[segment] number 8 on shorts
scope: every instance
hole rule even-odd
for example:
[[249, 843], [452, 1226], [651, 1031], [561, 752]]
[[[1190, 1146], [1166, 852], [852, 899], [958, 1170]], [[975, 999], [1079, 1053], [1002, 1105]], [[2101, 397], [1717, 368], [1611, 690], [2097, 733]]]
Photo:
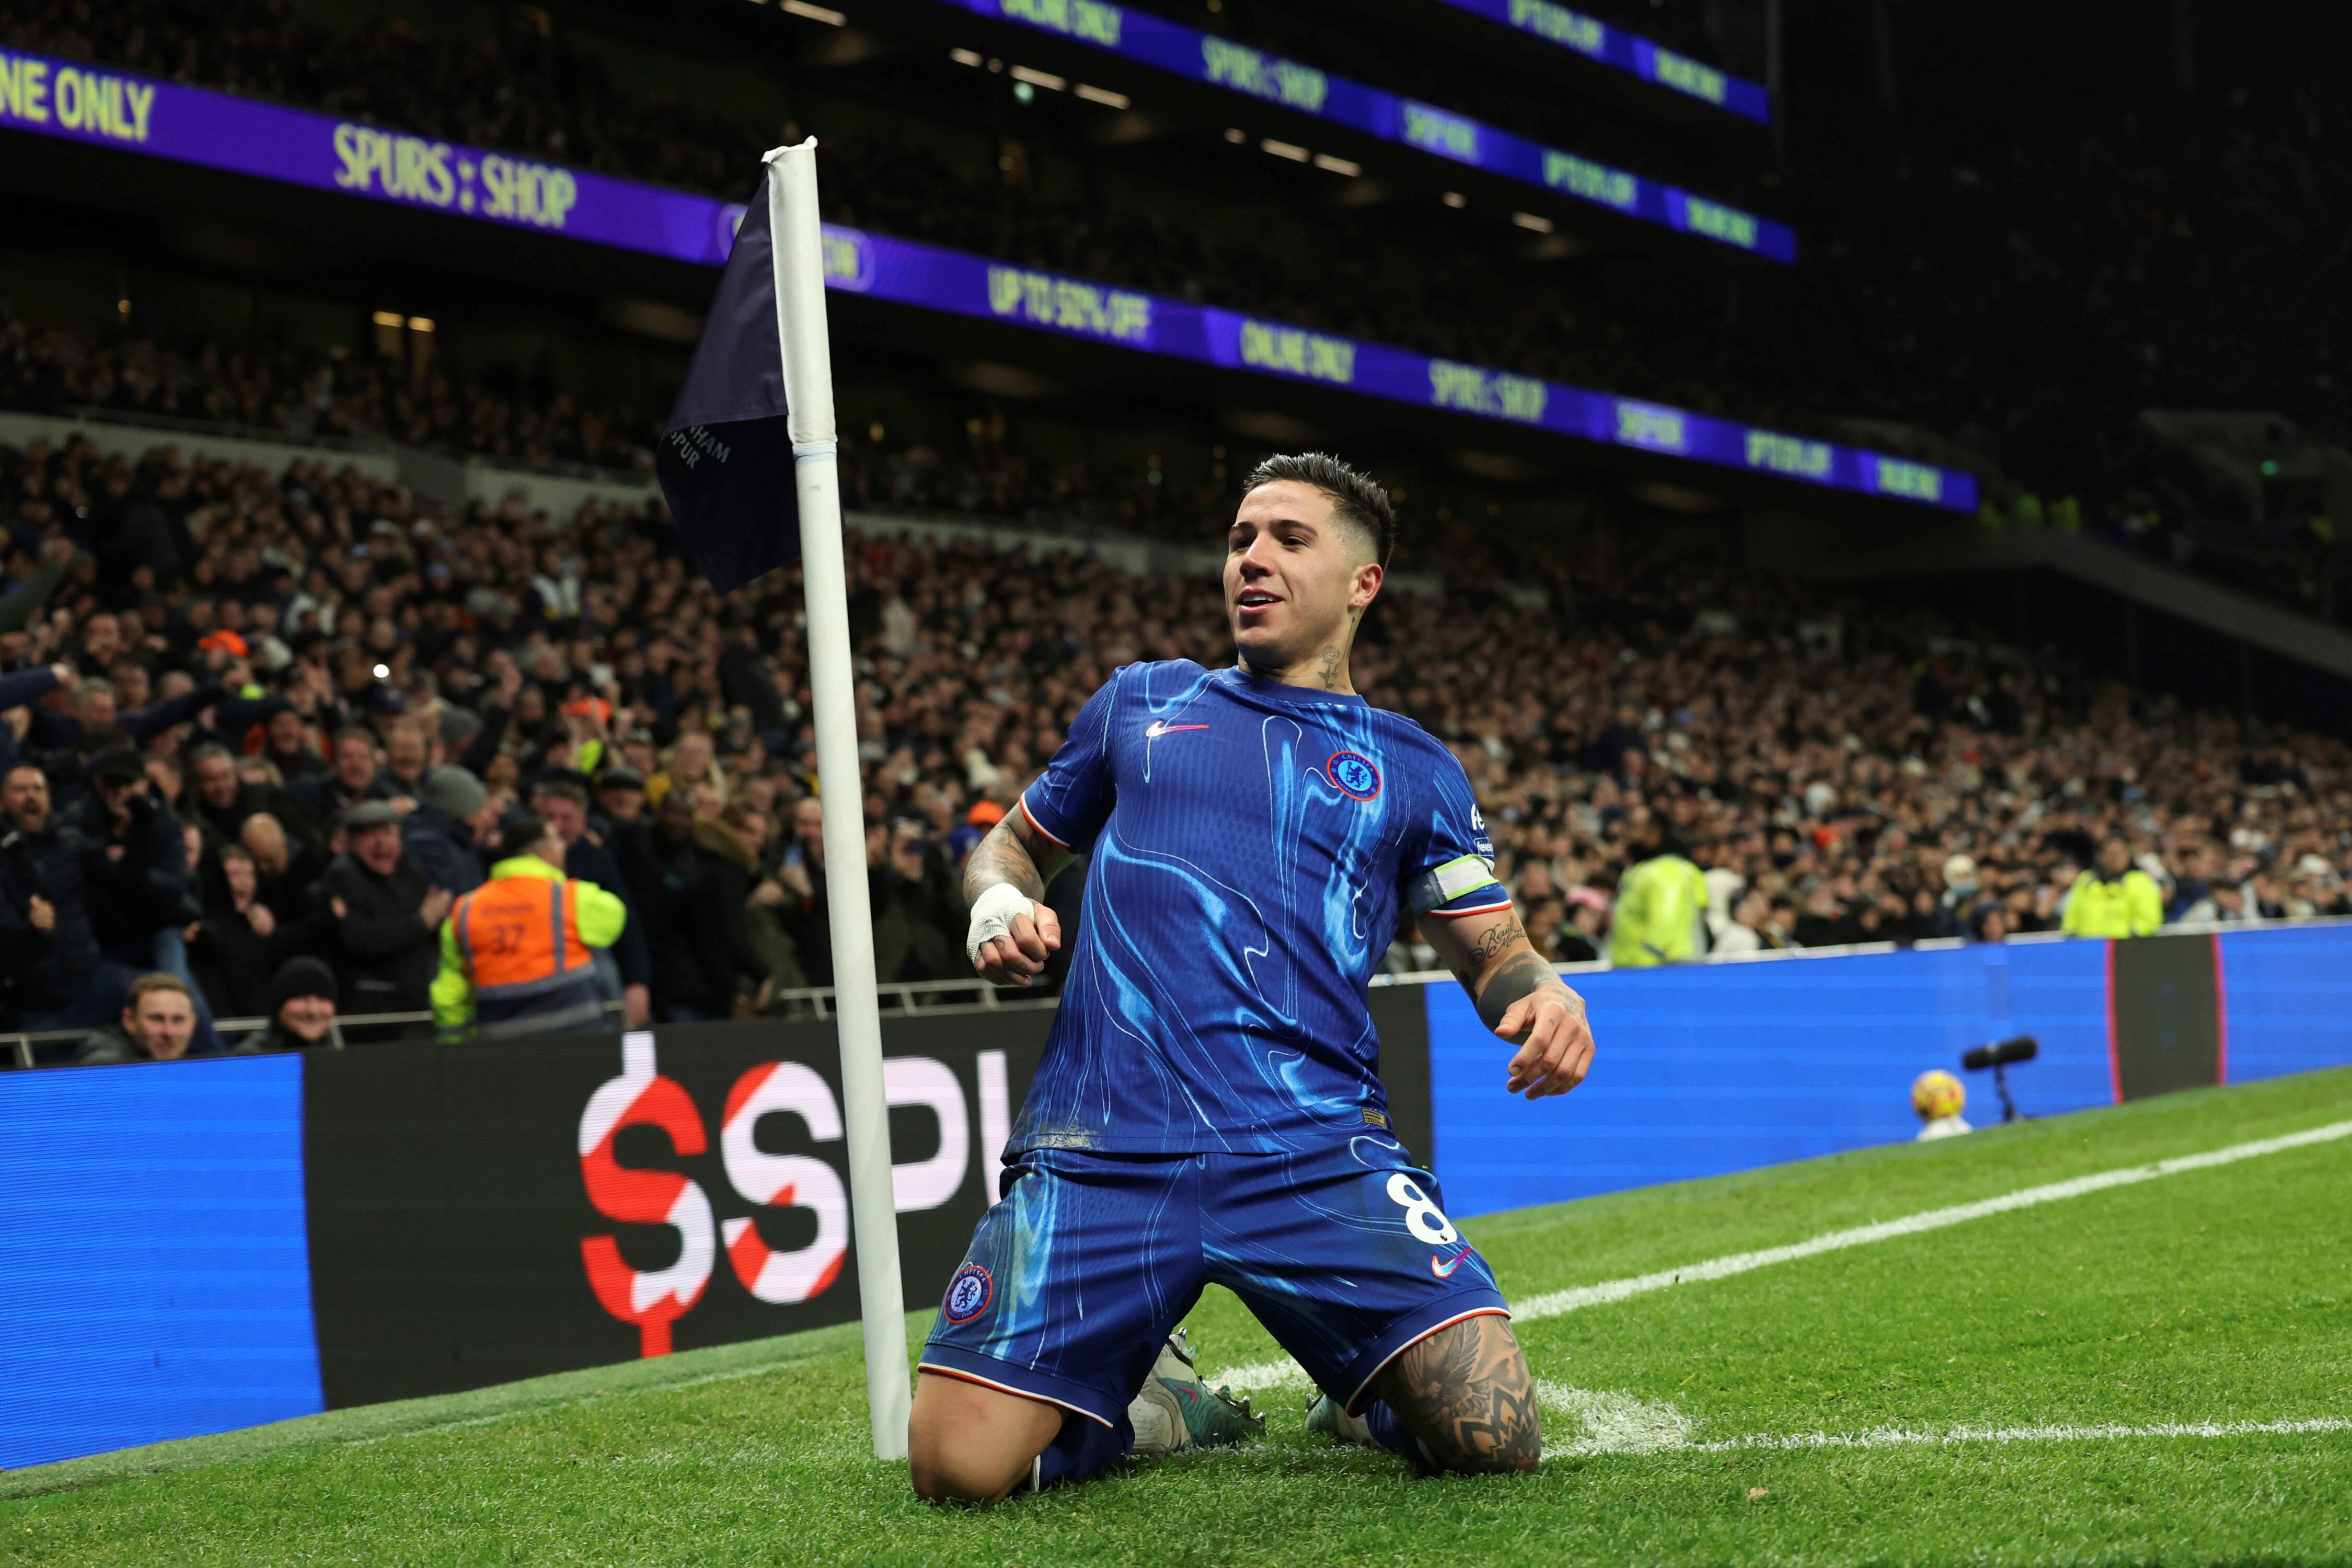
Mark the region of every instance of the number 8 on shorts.
[[1408, 1174], [1401, 1172], [1391, 1175], [1386, 1185], [1387, 1196], [1405, 1209], [1406, 1225], [1414, 1236], [1433, 1246], [1448, 1244], [1457, 1239], [1458, 1232]]

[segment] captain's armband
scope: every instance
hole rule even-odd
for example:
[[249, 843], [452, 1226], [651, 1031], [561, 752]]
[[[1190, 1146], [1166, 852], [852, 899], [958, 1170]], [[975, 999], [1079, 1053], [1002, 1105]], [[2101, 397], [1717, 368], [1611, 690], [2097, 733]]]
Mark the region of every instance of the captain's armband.
[[1407, 887], [1407, 904], [1415, 915], [1427, 913], [1475, 890], [1490, 886], [1501, 889], [1491, 859], [1476, 855], [1465, 855], [1434, 868], [1413, 879]]

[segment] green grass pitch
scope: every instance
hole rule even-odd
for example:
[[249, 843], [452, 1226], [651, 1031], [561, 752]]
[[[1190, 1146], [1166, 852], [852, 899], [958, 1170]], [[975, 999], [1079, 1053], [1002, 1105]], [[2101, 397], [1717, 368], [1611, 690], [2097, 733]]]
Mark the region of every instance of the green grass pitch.
[[[0, 1559], [28, 1563], [2315, 1563], [2352, 1561], [2352, 1139], [2116, 1188], [1524, 1323], [1521, 1335], [1544, 1393], [1548, 1459], [1531, 1477], [1415, 1479], [1394, 1458], [1306, 1437], [1295, 1392], [1268, 1388], [1269, 1436], [1240, 1451], [1191, 1455], [983, 1512], [929, 1508], [910, 1497], [903, 1468], [869, 1459], [856, 1326], [0, 1474]], [[2217, 1091], [1483, 1219], [1466, 1225], [1515, 1298], [1667, 1268], [2064, 1179], [2352, 1119], [2352, 1069]], [[1277, 1352], [1232, 1298], [1215, 1292], [1191, 1321], [1207, 1368], [1265, 1363]]]

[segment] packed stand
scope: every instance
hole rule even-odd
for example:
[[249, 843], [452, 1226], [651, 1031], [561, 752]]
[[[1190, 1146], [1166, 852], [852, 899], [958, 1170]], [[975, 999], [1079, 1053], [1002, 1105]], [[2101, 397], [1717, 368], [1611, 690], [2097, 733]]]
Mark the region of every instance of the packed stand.
[[[1556, 287], [1505, 279], [1478, 258], [1391, 246], [1345, 246], [1305, 255], [1241, 227], [1216, 230], [1127, 201], [1082, 205], [1055, 200], [1022, 180], [982, 175], [942, 159], [919, 139], [824, 130], [826, 216], [834, 221], [1193, 300], [1267, 312], [1304, 325], [1417, 348], [1436, 354], [1720, 409], [1725, 393], [1712, 333], [1689, 334], [1677, 353], [1710, 355], [1684, 374], [1665, 372], [1654, 339], [1636, 341], [1614, 312], [1588, 311], [1580, 332], [1575, 302]], [[500, 15], [496, 39], [476, 46], [423, 37], [399, 22], [359, 38], [253, 0], [221, 10], [159, 0], [100, 11], [74, 0], [0, 9], [0, 43], [72, 55], [631, 177], [741, 200], [761, 151], [775, 142], [778, 127], [738, 125], [700, 106], [625, 93], [593, 55], [538, 26], [525, 10]], [[411, 412], [386, 393], [383, 410], [409, 426], [438, 426], [446, 398]]]
[[[1592, 308], [1551, 281], [1500, 271], [1482, 258], [1353, 238], [1303, 253], [1240, 225], [1216, 227], [1171, 216], [1144, 203], [1059, 201], [1018, 174], [955, 165], [915, 137], [824, 130], [826, 216], [835, 221], [1192, 300], [1266, 312], [1306, 326], [1416, 348], [1426, 353], [1722, 411], [1734, 381], [1724, 335], [1679, 307], [1631, 331], [1624, 310]], [[325, 27], [269, 0], [240, 0], [226, 7], [156, 0], [102, 9], [78, 0], [50, 0], [0, 8], [0, 44], [49, 50], [445, 137], [740, 200], [761, 152], [778, 139], [779, 126], [738, 124], [705, 106], [624, 90], [598, 58], [525, 8], [499, 14], [495, 37], [477, 43], [423, 36], [400, 21], [360, 35]], [[1803, 404], [1769, 411], [1749, 404], [1749, 414], [1800, 417]]]
[[[794, 992], [830, 982], [827, 890], [795, 582], [781, 574], [723, 602], [688, 572], [661, 515], [592, 503], [561, 522], [509, 505], [451, 520], [350, 471], [300, 462], [278, 476], [155, 450], [136, 465], [80, 442], [0, 453], [9, 548], [0, 613], [0, 929], [7, 1023], [21, 1031], [88, 1031], [90, 1061], [224, 1048], [218, 1018], [268, 1018], [251, 1049], [329, 1039], [351, 1016], [432, 1014], [453, 1033], [467, 1024], [465, 982], [453, 980], [453, 902], [508, 877], [565, 874], [618, 901], [580, 918], [604, 1003], [632, 1019], [713, 1020], [794, 1005]], [[1914, 623], [1631, 551], [1607, 529], [1569, 549], [1441, 521], [1410, 538], [1402, 564], [1444, 561], [1452, 590], [1443, 602], [1392, 595], [1369, 620], [1355, 679], [1455, 746], [1480, 791], [1507, 878], [1541, 948], [1562, 962], [1606, 953], [1640, 918], [1673, 958], [1769, 946], [1997, 936], [2054, 928], [2097, 906], [2133, 929], [2157, 919], [2247, 921], [2343, 912], [2352, 783], [2341, 744], [2127, 698]], [[1231, 658], [1216, 584], [1140, 580], [1085, 558], [875, 540], [852, 551], [869, 888], [885, 982], [965, 977], [960, 862], [1051, 753], [1080, 702], [1120, 662]], [[1518, 608], [1485, 584], [1544, 585], [1554, 609]]]
[[604, 406], [510, 374], [461, 379], [436, 369], [417, 376], [391, 362], [144, 335], [98, 337], [25, 321], [0, 299], [0, 408], [46, 413], [92, 408], [136, 419], [189, 419], [300, 439], [371, 437], [463, 455], [481, 455], [541, 468], [561, 463], [649, 472], [659, 418], [632, 406]]
[[[2240, 90], [2172, 105], [2160, 121], [2083, 100], [2051, 103], [2017, 126], [1936, 106], [1784, 176], [1775, 199], [1806, 231], [1790, 313], [1727, 311], [1640, 291], [1601, 301], [1574, 283], [1351, 232], [1306, 255], [1243, 226], [1181, 222], [1136, 201], [1063, 202], [1006, 167], [957, 167], [914, 139], [825, 129], [830, 216], [879, 230], [1480, 363], [1815, 431], [1832, 412], [1905, 419], [1961, 437], [2036, 494], [2078, 496], [2095, 526], [2339, 618], [2347, 594], [2305, 586], [2347, 576], [2336, 538], [2260, 538], [2153, 483], [2125, 434], [2141, 406], [2273, 405], [2331, 437], [2352, 429], [2352, 386], [2330, 357], [2345, 308], [2336, 291], [2311, 287], [2315, 241], [2352, 203], [2338, 122], [2316, 90], [2288, 88], [2254, 100]], [[32, 0], [0, 10], [0, 39], [732, 198], [779, 127], [739, 125], [707, 106], [624, 89], [596, 55], [528, 6], [499, 14], [493, 37], [458, 42], [395, 22], [361, 33], [336, 31], [270, 0], [202, 6], [169, 0], [100, 8], [82, 0]], [[601, 462], [636, 460], [644, 420], [532, 406], [524, 399], [446, 386], [421, 396], [343, 371], [320, 407], [324, 421], [461, 447]], [[1716, 56], [1706, 8], [1633, 6], [1633, 25]], [[301, 407], [318, 366], [289, 366], [239, 410]], [[117, 374], [168, 386], [164, 367]]]
[[[2352, 913], [2352, 781], [2343, 743], [2096, 687], [2066, 675], [2046, 652], [2030, 660], [1990, 643], [1957, 639], [1929, 620], [1822, 601], [1780, 585], [1629, 558], [1612, 569], [1605, 552], [1578, 568], [1579, 626], [1497, 605], [1440, 661], [1416, 658], [1395, 703], [1462, 749], [1531, 931], [1540, 928], [1553, 957], [1643, 963], [1769, 948], [1997, 938], [2062, 930], [2087, 935], [2143, 935], [2162, 922], [2257, 921]], [[1409, 648], [1442, 637], [1444, 610], [1415, 604], [1389, 609]], [[1522, 558], [1512, 570], [1569, 584], [1561, 565]]]
[[[109, 342], [25, 321], [0, 298], [0, 409], [54, 414], [93, 407], [130, 418], [193, 418], [300, 440], [343, 436], [373, 437], [517, 461], [529, 467], [574, 461], [641, 474], [650, 468], [657, 426], [637, 409], [606, 406], [547, 389], [466, 387], [460, 396], [446, 375], [429, 374], [421, 388], [392, 366], [191, 340], [172, 346], [145, 336]], [[844, 494], [851, 508], [910, 512], [979, 512], [1057, 527], [1104, 527], [1162, 536], [1189, 531], [1213, 499], [1211, 490], [1144, 471], [1113, 472], [1077, 460], [1040, 464], [1012, 449], [1001, 432], [984, 430], [955, 450], [919, 442], [891, 445], [849, 437], [842, 442]]]

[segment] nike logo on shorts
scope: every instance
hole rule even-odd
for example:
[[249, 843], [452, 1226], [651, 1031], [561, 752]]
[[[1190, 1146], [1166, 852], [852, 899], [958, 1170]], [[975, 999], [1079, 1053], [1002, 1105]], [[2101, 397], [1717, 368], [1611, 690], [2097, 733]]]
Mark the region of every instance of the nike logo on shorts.
[[1431, 1259], [1431, 1269], [1433, 1276], [1441, 1279], [1448, 1279], [1470, 1254], [1467, 1248], [1442, 1266], [1433, 1254]]
[[1210, 726], [1206, 724], [1170, 724], [1163, 721], [1156, 721], [1145, 729], [1146, 739], [1155, 739], [1172, 732], [1186, 731], [1206, 731]]

